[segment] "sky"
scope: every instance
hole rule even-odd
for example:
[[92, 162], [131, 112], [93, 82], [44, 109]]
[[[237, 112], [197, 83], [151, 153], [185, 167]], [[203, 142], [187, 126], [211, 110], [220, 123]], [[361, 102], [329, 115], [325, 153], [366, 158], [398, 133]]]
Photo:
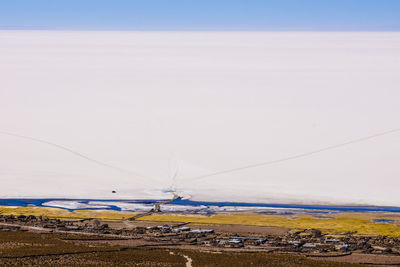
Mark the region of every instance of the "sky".
[[0, 29], [31, 29], [54, 30], [114, 30], [189, 31], [400, 31], [400, 0], [332, 0], [326, 1], [314, 0], [171, 0], [72, 0], [1, 0], [0, 5]]

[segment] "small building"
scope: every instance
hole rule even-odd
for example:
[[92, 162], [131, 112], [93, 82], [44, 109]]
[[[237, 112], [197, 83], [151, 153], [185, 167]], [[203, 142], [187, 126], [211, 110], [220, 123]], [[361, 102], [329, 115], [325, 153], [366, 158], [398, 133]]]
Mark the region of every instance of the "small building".
[[189, 231], [190, 229], [190, 227], [188, 227], [182, 226], [184, 227], [180, 227], [173, 230], [176, 232], [180, 232]]
[[170, 227], [166, 225], [161, 225], [156, 227], [159, 229], [164, 230], [170, 230]]
[[301, 242], [296, 240], [297, 241], [290, 241], [287, 243], [292, 244], [293, 244], [294, 247], [300, 247], [302, 243]]
[[325, 241], [325, 243], [338, 243], [340, 240], [332, 238], [326, 238]]
[[194, 233], [200, 234], [203, 233], [214, 233], [214, 230], [212, 229], [194, 229], [189, 232]]
[[335, 246], [336, 251], [337, 250], [346, 251], [349, 249], [349, 245], [347, 244], [343, 244], [345, 245], [339, 245]]
[[228, 243], [230, 247], [242, 247], [244, 246], [241, 240], [239, 239], [231, 239], [226, 242]]
[[307, 243], [302, 246], [304, 248], [316, 248], [316, 245], [315, 244]]

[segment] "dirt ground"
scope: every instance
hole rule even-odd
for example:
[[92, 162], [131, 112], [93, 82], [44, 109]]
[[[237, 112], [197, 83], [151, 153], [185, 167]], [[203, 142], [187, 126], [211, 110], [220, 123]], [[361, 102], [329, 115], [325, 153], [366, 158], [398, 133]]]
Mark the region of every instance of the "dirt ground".
[[[371, 255], [358, 253], [354, 253], [352, 254], [347, 256], [339, 257], [327, 257], [323, 258], [324, 260], [329, 261], [347, 263], [356, 263], [365, 265], [382, 266], [400, 266], [400, 256], [380, 255]], [[310, 258], [315, 259], [322, 259], [320, 258], [314, 257], [310, 257]]]
[[99, 241], [87, 242], [65, 240], [66, 234], [50, 233], [41, 233], [0, 231], [0, 243], [15, 244], [12, 246], [6, 246], [0, 249], [0, 266], [114, 266], [154, 266], [189, 267], [206, 266], [210, 267], [219, 266], [241, 266], [245, 267], [250, 266], [277, 266], [282, 267], [291, 266], [296, 267], [304, 266], [317, 267], [322, 266], [326, 267], [341, 266], [358, 266], [353, 264], [343, 263], [332, 263], [319, 259], [316, 260], [297, 255], [286, 255], [262, 253], [238, 253], [234, 251], [230, 251], [215, 253], [193, 249], [190, 250], [178, 248], [163, 248], [159, 246], [145, 247], [138, 246], [138, 243], [126, 244], [128, 246], [100, 244]]
[[[400, 241], [394, 237], [385, 236], [357, 237], [356, 241], [373, 244], [365, 249], [355, 247], [354, 249], [342, 251], [338, 249], [334, 251], [318, 249], [302, 250], [294, 246], [293, 240], [309, 240], [301, 244], [319, 241], [320, 246], [327, 246], [324, 242], [325, 238], [351, 239], [355, 237], [351, 234], [334, 236], [322, 233], [316, 229], [306, 229], [302, 232], [297, 229], [289, 229], [284, 227], [243, 225], [237, 224], [211, 224], [156, 221], [138, 221], [107, 219], [66, 220], [39, 218], [16, 218], [3, 217], [4, 222], [0, 222], [0, 265], [13, 265], [15, 260], [16, 265], [39, 266], [77, 266], [80, 261], [84, 261], [86, 266], [110, 266], [110, 260], [119, 261], [121, 256], [121, 264], [129, 266], [186, 266], [188, 256], [194, 266], [344, 266], [400, 266], [400, 253], [395, 251], [399, 247]], [[254, 238], [266, 237], [269, 242], [255, 245], [250, 242], [241, 247], [221, 246], [212, 242], [220, 240], [228, 240], [238, 236]], [[172, 230], [184, 226], [193, 229], [214, 229], [212, 234], [199, 235], [195, 237], [187, 232], [180, 233]], [[153, 252], [166, 260], [159, 264], [156, 260], [152, 260]], [[376, 242], [383, 244], [390, 244], [391, 252]], [[170, 230], [161, 230], [157, 226], [167, 225]], [[60, 230], [68, 227], [81, 227], [74, 230]], [[227, 265], [233, 258], [237, 259], [234, 265]], [[101, 261], [93, 255], [101, 256]], [[127, 264], [131, 261], [136, 261], [135, 264]], [[98, 228], [92, 228], [97, 222]], [[198, 239], [194, 243], [189, 240]], [[64, 255], [65, 252], [73, 254]], [[270, 259], [274, 263], [269, 264]]]

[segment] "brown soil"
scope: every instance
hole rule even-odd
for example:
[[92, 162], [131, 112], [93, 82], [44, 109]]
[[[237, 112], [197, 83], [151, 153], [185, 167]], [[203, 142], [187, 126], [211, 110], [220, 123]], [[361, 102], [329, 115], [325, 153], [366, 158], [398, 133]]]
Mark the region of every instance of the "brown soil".
[[[324, 258], [324, 260], [338, 262], [355, 263], [369, 265], [380, 266], [378, 265], [385, 266], [391, 265], [396, 266], [400, 266], [400, 256], [382, 255], [376, 255], [378, 254], [373, 255], [369, 254], [353, 253], [353, 254], [346, 256], [340, 257], [336, 257]], [[309, 257], [312, 258], [314, 257]]]

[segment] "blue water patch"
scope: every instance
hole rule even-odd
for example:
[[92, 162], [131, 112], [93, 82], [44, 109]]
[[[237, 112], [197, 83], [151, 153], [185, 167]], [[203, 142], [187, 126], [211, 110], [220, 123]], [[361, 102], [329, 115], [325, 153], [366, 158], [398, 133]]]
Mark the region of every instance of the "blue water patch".
[[254, 203], [220, 202], [209, 202], [199, 201], [183, 200], [179, 198], [171, 202], [171, 204], [182, 205], [194, 205], [215, 206], [222, 207], [226, 206], [243, 207], [258, 207], [275, 208], [298, 209], [310, 210], [333, 211], [349, 211], [372, 212], [400, 212], [400, 207], [382, 206], [347, 206], [325, 205], [313, 205], [291, 204], [270, 204]]
[[[25, 207], [30, 206], [47, 207], [58, 208], [67, 210], [71, 211], [84, 209], [85, 210], [100, 210], [98, 209], [105, 210], [103, 209], [110, 210], [121, 211], [121, 208], [111, 203], [116, 202], [132, 203], [141, 204], [154, 204], [158, 202], [165, 201], [167, 200], [154, 200], [150, 199], [146, 200], [127, 200], [121, 199], [123, 200], [97, 199], [77, 199], [55, 198], [49, 198], [47, 199], [0, 199], [0, 206], [12, 206]], [[89, 205], [89, 202], [93, 201], [110, 202], [110, 205], [97, 205], [102, 207], [97, 207], [93, 204], [94, 207], [88, 207], [75, 209], [71, 209], [63, 207], [53, 206], [45, 204], [51, 201], [72, 201], [77, 202], [81, 204], [85, 204]]]
[[376, 223], [394, 223], [395, 221], [396, 220], [388, 219], [374, 219], [373, 222]]
[[[228, 207], [249, 207], [247, 208], [255, 207], [285, 209], [299, 209], [311, 213], [324, 213], [348, 211], [357, 212], [400, 212], [400, 207], [388, 206], [348, 206], [326, 205], [313, 205], [291, 204], [279, 204], [257, 203], [231, 202], [214, 202], [200, 201], [182, 200], [181, 198], [177, 198], [168, 204], [184, 206]], [[93, 201], [110, 202], [110, 203], [97, 208], [95, 204], [91, 207], [85, 208], [80, 208], [86, 210], [90, 209], [94, 210], [99, 209], [104, 209], [121, 211], [121, 208], [117, 206], [112, 202], [118, 202], [140, 204], [149, 204], [151, 205], [160, 202], [167, 201], [164, 199], [133, 200], [123, 199], [76, 199], [56, 198], [34, 199], [22, 199], [14, 198], [10, 199], [0, 199], [0, 206], [20, 206], [24, 207], [28, 206], [49, 207], [55, 207], [44, 204], [50, 201], [74, 201], [83, 204], [88, 204]], [[63, 208], [72, 211], [77, 209]], [[207, 212], [198, 210], [195, 212]]]

